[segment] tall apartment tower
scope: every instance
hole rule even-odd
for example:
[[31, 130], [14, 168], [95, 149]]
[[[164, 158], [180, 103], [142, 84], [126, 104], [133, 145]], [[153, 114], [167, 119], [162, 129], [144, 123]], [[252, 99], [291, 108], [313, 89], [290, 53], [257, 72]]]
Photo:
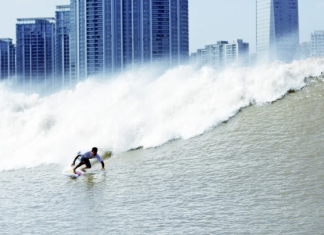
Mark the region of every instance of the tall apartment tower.
[[280, 60], [286, 62], [290, 62], [295, 58], [299, 44], [299, 25], [298, 4], [298, 0], [257, 0], [257, 23], [256, 27], [257, 33], [257, 58], [259, 62], [267, 62], [275, 60]]
[[67, 87], [73, 84], [74, 80], [72, 78], [70, 71], [71, 71], [70, 66], [70, 5], [63, 5], [61, 6], [57, 6], [55, 14], [56, 21], [55, 30], [55, 78], [54, 80], [55, 88], [62, 88]]
[[228, 43], [228, 41], [218, 41], [217, 44], [206, 45], [204, 49], [198, 49], [196, 53], [191, 53], [191, 63], [195, 64], [199, 66], [210, 66], [216, 69], [222, 69], [228, 66], [233, 66], [242, 67], [249, 66], [249, 43], [243, 42], [243, 39], [237, 39], [231, 44]]
[[228, 41], [218, 41], [216, 44], [206, 45], [204, 49], [198, 49], [196, 53], [192, 53], [190, 60], [192, 61], [190, 62], [199, 66], [210, 66], [215, 68], [216, 69], [220, 69], [224, 67], [225, 63], [225, 57], [224, 53], [225, 51], [224, 49], [227, 44], [228, 46]]
[[315, 31], [315, 32], [311, 34], [311, 57], [324, 57], [324, 31]]
[[158, 62], [169, 66], [183, 63], [187, 61], [189, 52], [188, 17], [188, 0], [71, 0], [71, 66], [72, 72], [79, 80], [93, 75], [100, 76], [104, 76], [144, 63], [153, 63]]
[[15, 77], [16, 64], [15, 50], [16, 50], [15, 46], [12, 42], [12, 39], [6, 38], [4, 39], [0, 39], [0, 81], [13, 78]]
[[36, 89], [40, 89], [44, 91], [52, 91], [54, 87], [54, 34], [55, 18], [29, 18], [27, 19], [17, 19], [18, 23], [16, 25], [16, 38], [17, 42], [16, 46], [17, 54], [17, 77], [20, 84], [24, 85], [32, 91]]
[[312, 55], [312, 42], [304, 42], [299, 45], [299, 59], [304, 60], [310, 58]]
[[237, 39], [231, 44], [229, 44], [225, 45], [224, 50], [225, 50], [224, 54], [225, 58], [225, 65], [229, 65], [246, 66], [244, 67], [249, 66], [249, 43], [243, 42], [243, 40], [241, 39]]

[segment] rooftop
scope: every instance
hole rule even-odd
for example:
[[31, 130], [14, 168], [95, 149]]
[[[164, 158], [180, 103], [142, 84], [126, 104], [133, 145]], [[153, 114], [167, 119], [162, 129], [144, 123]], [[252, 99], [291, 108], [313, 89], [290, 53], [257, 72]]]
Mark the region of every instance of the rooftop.
[[55, 7], [57, 8], [55, 9], [60, 10], [70, 10], [70, 5], [60, 5]]
[[19, 18], [17, 19], [18, 23], [24, 24], [24, 23], [26, 24], [31, 23], [35, 23], [35, 21], [42, 20], [40, 21], [44, 20], [43, 21], [55, 22], [55, 18], [49, 17], [45, 18]]
[[13, 41], [13, 39], [7, 38], [0, 38], [0, 41], [11, 42]]

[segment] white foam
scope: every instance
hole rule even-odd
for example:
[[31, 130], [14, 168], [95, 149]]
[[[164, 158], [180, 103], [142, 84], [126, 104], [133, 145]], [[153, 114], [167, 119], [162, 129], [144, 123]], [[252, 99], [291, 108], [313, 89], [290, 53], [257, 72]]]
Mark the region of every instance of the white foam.
[[33, 167], [42, 164], [59, 163], [70, 164], [77, 151], [81, 149], [89, 149], [94, 146], [98, 146], [101, 152], [110, 150], [117, 153], [141, 146], [146, 148], [160, 145], [172, 139], [179, 138], [187, 139], [200, 134], [236, 114], [240, 108], [245, 107], [252, 103], [259, 104], [270, 102], [282, 97], [288, 90], [293, 89], [297, 90], [306, 85], [304, 79], [307, 76], [320, 74], [324, 66], [324, 59], [311, 59], [290, 64], [273, 63], [253, 68], [229, 69], [219, 72], [207, 67], [198, 70], [190, 66], [183, 66], [172, 69], [162, 74], [158, 71], [146, 70], [129, 71], [117, 77], [108, 79], [104, 82], [96, 79], [89, 79], [78, 84], [74, 90], [62, 91], [47, 97], [41, 98], [37, 95], [27, 95], [11, 91], [5, 84], [0, 84], [0, 170], [18, 169], [24, 167]]

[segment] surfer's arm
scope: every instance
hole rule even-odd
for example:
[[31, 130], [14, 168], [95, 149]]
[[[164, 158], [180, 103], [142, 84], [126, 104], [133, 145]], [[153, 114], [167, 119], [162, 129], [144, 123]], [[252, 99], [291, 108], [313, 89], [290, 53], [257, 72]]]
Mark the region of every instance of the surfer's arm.
[[102, 171], [103, 170], [105, 169], [105, 165], [103, 161], [100, 157], [99, 155], [96, 155], [97, 160], [101, 163], [102, 167]]
[[76, 161], [79, 156], [81, 156], [79, 153], [75, 158], [71, 166], [74, 166]]

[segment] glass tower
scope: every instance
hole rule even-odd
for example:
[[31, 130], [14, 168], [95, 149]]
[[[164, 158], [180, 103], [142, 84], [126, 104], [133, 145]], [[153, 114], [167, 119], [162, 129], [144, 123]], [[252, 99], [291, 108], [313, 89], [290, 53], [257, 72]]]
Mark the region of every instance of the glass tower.
[[32, 91], [38, 88], [45, 91], [52, 91], [54, 87], [54, 34], [55, 18], [31, 18], [27, 19], [16, 19], [19, 21], [16, 25], [16, 38], [17, 42], [16, 46], [17, 54], [17, 76], [20, 83], [28, 87]]
[[257, 0], [257, 56], [259, 61], [264, 62], [279, 60], [286, 62], [290, 62], [295, 58], [299, 43], [299, 27], [298, 4], [298, 0]]
[[71, 25], [71, 48], [71, 73], [75, 76], [77, 80], [86, 78], [90, 76], [103, 76], [118, 70], [122, 68], [122, 37], [123, 33], [122, 22], [122, 6], [121, 1], [113, 0], [71, 0], [71, 13], [70, 17]]
[[188, 0], [151, 0], [152, 8], [151, 18], [152, 30], [152, 61], [163, 61], [171, 65], [176, 65], [188, 60], [189, 51], [188, 50], [189, 46], [188, 33]]
[[12, 42], [12, 39], [0, 39], [0, 81], [3, 80], [10, 78], [14, 78], [15, 74], [16, 67], [15, 64], [16, 59], [15, 58], [15, 46]]
[[70, 69], [70, 11], [70, 6], [69, 5], [65, 6], [58, 6], [55, 15], [56, 20], [55, 31], [55, 81], [54, 79], [55, 88], [63, 88], [68, 86], [72, 84]]
[[81, 79], [91, 76], [105, 76], [139, 64], [158, 62], [169, 66], [181, 64], [188, 61], [189, 53], [188, 14], [188, 0], [71, 0], [71, 65], [72, 73]]

